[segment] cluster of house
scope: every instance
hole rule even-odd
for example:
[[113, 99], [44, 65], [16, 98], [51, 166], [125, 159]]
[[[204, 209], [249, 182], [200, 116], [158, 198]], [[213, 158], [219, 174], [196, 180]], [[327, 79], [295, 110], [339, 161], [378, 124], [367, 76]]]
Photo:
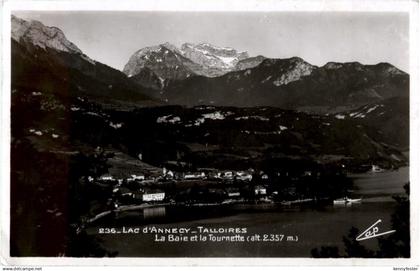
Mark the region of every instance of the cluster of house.
[[118, 187], [113, 190], [113, 192], [117, 195], [117, 199], [121, 202], [131, 202], [129, 203], [136, 202], [159, 202], [164, 200], [166, 195], [164, 191], [160, 189], [150, 189], [146, 188], [132, 189], [122, 186], [123, 187]]
[[[251, 170], [247, 171], [224, 171], [218, 172], [212, 171], [207, 173], [203, 172], [186, 173], [180, 174], [163, 168], [163, 175], [156, 177], [147, 177], [144, 175], [139, 175], [133, 174], [127, 178], [115, 178], [111, 175], [107, 174], [100, 177], [95, 182], [101, 185], [105, 185], [112, 186], [113, 190], [113, 195], [115, 199], [122, 204], [126, 203], [141, 202], [160, 202], [166, 200], [167, 196], [164, 190], [152, 188], [146, 184], [155, 183], [160, 180], [169, 180], [178, 181], [182, 180], [187, 181], [195, 181], [213, 179], [228, 180], [233, 181], [237, 180], [246, 181], [251, 181], [253, 177], [253, 173]], [[234, 187], [226, 187], [223, 192], [227, 198], [239, 198], [242, 196], [239, 188]], [[268, 195], [267, 194], [266, 186], [258, 185], [254, 187], [255, 191], [255, 195], [262, 196]], [[268, 178], [266, 174], [262, 174], [260, 179], [264, 179]], [[93, 177], [89, 181], [94, 182]]]
[[[164, 201], [169, 200], [165, 191], [161, 189], [141, 188], [134, 190], [123, 186], [114, 188], [114, 192], [119, 203], [123, 204], [142, 203], [155, 203]], [[222, 190], [223, 194], [226, 199], [238, 199], [243, 197], [245, 195], [241, 195], [241, 190], [236, 187], [227, 187], [224, 189], [209, 189], [208, 192], [220, 195], [220, 190]], [[256, 185], [254, 188], [254, 195], [258, 197], [263, 197], [267, 196], [267, 188], [262, 185]], [[118, 208], [118, 205], [114, 206]]]
[[251, 181], [253, 177], [252, 173], [254, 172], [250, 171], [212, 171], [214, 172], [209, 172], [206, 174], [205, 172], [191, 173], [184, 174], [183, 179], [186, 180], [212, 179], [229, 180]]
[[139, 183], [146, 183], [155, 182], [156, 178], [153, 177], [147, 178], [143, 175], [139, 175], [133, 174], [127, 178], [115, 178], [111, 175], [107, 174], [102, 176], [95, 180], [94, 178], [90, 177], [88, 179], [89, 182], [95, 182], [95, 184], [103, 186], [112, 187], [113, 196], [120, 200], [124, 201], [131, 200], [147, 202], [156, 201], [161, 201], [165, 199], [165, 194], [163, 191], [140, 188]]
[[[116, 179], [111, 175], [107, 174], [100, 177], [97, 181], [104, 183], [116, 183], [121, 184], [125, 182], [137, 181], [142, 182], [153, 182], [161, 180], [171, 180], [175, 181], [190, 180], [227, 180], [250, 181], [253, 179], [254, 170], [242, 171], [213, 171], [203, 172], [205, 171], [198, 172], [178, 173], [174, 173], [173, 171], [163, 168], [161, 176], [151, 176], [146, 178], [145, 175], [140, 175], [132, 174], [127, 178], [122, 178]], [[259, 177], [263, 180], [268, 179], [268, 175], [261, 172]]]

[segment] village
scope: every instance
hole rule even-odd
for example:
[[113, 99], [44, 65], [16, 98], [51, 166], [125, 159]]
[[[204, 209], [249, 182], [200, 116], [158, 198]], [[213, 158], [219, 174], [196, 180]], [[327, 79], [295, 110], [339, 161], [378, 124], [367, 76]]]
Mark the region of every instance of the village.
[[[275, 177], [262, 171], [257, 171], [253, 169], [243, 170], [227, 170], [205, 169], [192, 172], [176, 172], [163, 167], [159, 174], [150, 175], [142, 174], [131, 174], [126, 178], [117, 178], [108, 173], [96, 179], [89, 178], [90, 184], [107, 190], [108, 200], [107, 206], [102, 206], [101, 211], [107, 213], [115, 211], [119, 212], [127, 210], [157, 206], [172, 205], [206, 206], [213, 205], [249, 203], [254, 204], [265, 204], [278, 203], [284, 205], [288, 205], [296, 203], [304, 203], [337, 197], [343, 190], [344, 182], [340, 182], [344, 175], [339, 172], [334, 174], [333, 178], [327, 178], [319, 172], [305, 171], [291, 177], [288, 172], [278, 172]], [[318, 186], [315, 190], [309, 183]]]
[[[239, 199], [245, 196], [241, 191], [244, 186], [253, 186], [254, 194], [255, 198], [268, 200], [267, 185], [261, 184], [254, 184], [255, 177], [257, 174], [260, 181], [268, 181], [268, 175], [263, 172], [256, 174], [254, 170], [240, 171], [205, 171], [181, 173], [168, 170], [163, 168], [160, 176], [151, 176], [131, 174], [128, 178], [116, 178], [109, 174], [105, 174], [97, 179], [89, 178], [89, 182], [96, 185], [104, 187], [112, 187], [112, 200], [114, 207], [130, 204], [176, 202], [186, 202], [190, 203], [205, 202], [220, 202], [230, 199]], [[248, 192], [246, 196], [250, 196]]]

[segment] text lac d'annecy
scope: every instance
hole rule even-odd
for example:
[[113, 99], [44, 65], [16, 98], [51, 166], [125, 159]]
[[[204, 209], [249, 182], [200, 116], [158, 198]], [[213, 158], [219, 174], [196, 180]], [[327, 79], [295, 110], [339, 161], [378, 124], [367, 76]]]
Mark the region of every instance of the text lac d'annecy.
[[[200, 233], [231, 233], [235, 234], [242, 233], [247, 233], [247, 228], [222, 227], [212, 228], [202, 226], [198, 226], [194, 228], [181, 227], [177, 228], [163, 228], [152, 226], [150, 227], [144, 227], [142, 231], [144, 233], [149, 233], [154, 234], [158, 233], [165, 234], [177, 234]], [[123, 231], [129, 231], [129, 228], [128, 228], [123, 227]]]

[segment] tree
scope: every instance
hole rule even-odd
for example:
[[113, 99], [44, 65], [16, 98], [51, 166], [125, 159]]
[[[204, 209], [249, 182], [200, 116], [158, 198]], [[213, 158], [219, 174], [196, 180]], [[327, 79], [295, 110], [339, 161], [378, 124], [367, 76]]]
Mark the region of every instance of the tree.
[[86, 155], [84, 154], [77, 154], [72, 160], [70, 172], [69, 202], [70, 222], [72, 223], [69, 228], [65, 251], [66, 255], [74, 257], [93, 257], [116, 256], [118, 252], [110, 252], [100, 247], [100, 239], [88, 235], [85, 229], [85, 223], [84, 219], [89, 213], [90, 202], [102, 192], [94, 188], [92, 184], [88, 181], [89, 177], [95, 179], [108, 172], [109, 166], [106, 161], [113, 155], [105, 153], [102, 149], [96, 149], [94, 153]]
[[350, 230], [348, 235], [343, 238], [345, 249], [345, 255], [339, 255], [337, 247], [330, 246], [312, 249], [311, 252], [312, 256], [318, 258], [343, 257], [356, 257], [369, 258], [373, 257], [380, 258], [385, 258], [410, 257], [410, 217], [409, 194], [409, 185], [408, 183], [404, 185], [406, 196], [395, 196], [393, 197], [397, 204], [396, 210], [394, 212], [391, 216], [391, 220], [392, 228], [396, 231], [392, 234], [388, 235], [385, 237], [379, 237], [378, 240], [379, 251], [373, 251], [368, 249], [359, 243], [356, 238], [359, 234], [359, 229], [352, 227]]
[[392, 257], [410, 257], [410, 218], [409, 185], [405, 183], [404, 188], [407, 196], [395, 196], [394, 198], [398, 204], [396, 210], [391, 217], [391, 221], [392, 227], [396, 232], [392, 234], [386, 238], [382, 238], [378, 239], [378, 244], [380, 249], [377, 254], [377, 257], [385, 257], [383, 258]]

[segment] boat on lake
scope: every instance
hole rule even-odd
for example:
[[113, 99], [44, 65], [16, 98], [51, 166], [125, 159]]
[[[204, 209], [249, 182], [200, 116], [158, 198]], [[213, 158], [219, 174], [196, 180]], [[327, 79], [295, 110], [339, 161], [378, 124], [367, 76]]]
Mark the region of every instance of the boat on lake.
[[371, 170], [372, 173], [377, 173], [382, 172], [385, 170], [376, 165], [372, 165]]
[[340, 198], [333, 201], [334, 205], [347, 204], [357, 203], [361, 203], [362, 199], [363, 198], [358, 198], [354, 199], [346, 197], [342, 197], [344, 198]]

